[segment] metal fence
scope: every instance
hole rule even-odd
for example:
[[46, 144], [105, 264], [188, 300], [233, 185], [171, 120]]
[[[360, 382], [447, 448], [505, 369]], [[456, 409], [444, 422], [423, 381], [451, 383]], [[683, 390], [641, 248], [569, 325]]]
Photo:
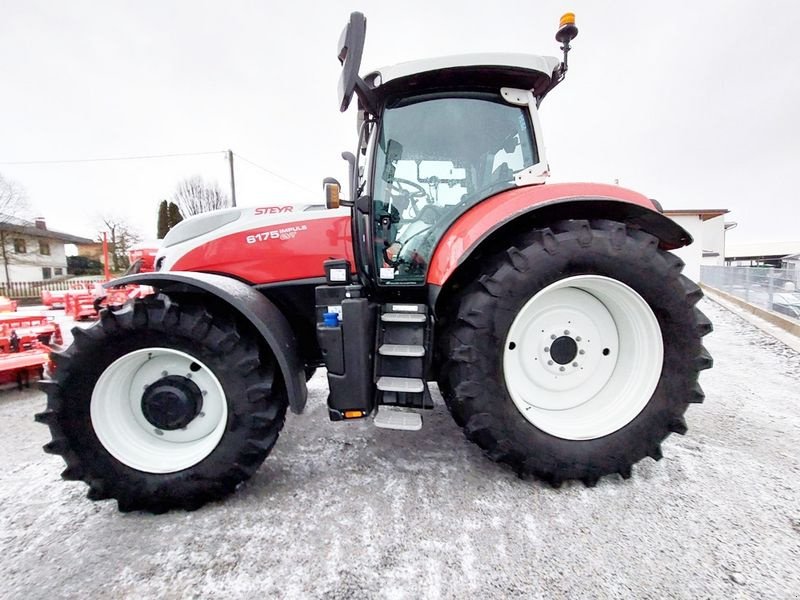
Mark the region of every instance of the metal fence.
[[0, 296], [5, 296], [14, 299], [21, 299], [40, 298], [42, 290], [47, 290], [51, 291], [64, 290], [92, 287], [99, 280], [103, 278], [90, 278], [84, 279], [73, 279], [51, 280], [19, 282], [9, 282], [11, 283], [0, 282]]
[[781, 269], [762, 267], [701, 266], [700, 278], [701, 282], [711, 287], [728, 293], [753, 304], [800, 321], [800, 269]]

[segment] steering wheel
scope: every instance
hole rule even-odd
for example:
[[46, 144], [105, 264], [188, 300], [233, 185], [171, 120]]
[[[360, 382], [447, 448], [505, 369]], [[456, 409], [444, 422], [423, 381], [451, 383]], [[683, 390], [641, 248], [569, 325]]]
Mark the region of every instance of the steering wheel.
[[428, 194], [424, 187], [418, 183], [410, 180], [399, 178], [393, 178], [393, 181], [387, 187], [392, 203], [397, 206], [401, 215], [410, 202], [413, 214], [411, 215], [416, 219], [420, 212], [415, 201], [420, 198], [428, 199]]

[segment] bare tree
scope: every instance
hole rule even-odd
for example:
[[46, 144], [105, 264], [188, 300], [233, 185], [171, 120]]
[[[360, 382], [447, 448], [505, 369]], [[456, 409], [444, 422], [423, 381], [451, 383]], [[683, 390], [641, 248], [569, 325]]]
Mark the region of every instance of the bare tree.
[[4, 178], [0, 173], [0, 222], [12, 222], [21, 220], [27, 216], [29, 208], [26, 195], [24, 189], [17, 182]]
[[183, 218], [222, 208], [226, 208], [231, 206], [229, 198], [216, 182], [207, 183], [199, 176], [194, 176], [180, 182], [172, 196], [172, 201], [177, 204]]
[[[99, 217], [102, 230], [106, 232], [109, 246], [109, 256], [112, 270], [117, 272], [127, 268], [130, 264], [127, 254], [131, 247], [142, 239], [138, 231], [133, 228], [126, 220], [118, 215], [112, 214], [104, 214]], [[102, 231], [99, 236], [99, 241], [103, 241]]]
[[8, 241], [7, 226], [14, 225], [24, 225], [29, 209], [27, 197], [23, 188], [17, 183], [4, 177], [0, 173], [0, 252], [3, 264], [6, 282], [10, 281], [8, 265], [14, 255], [10, 253], [6, 243], [14, 243]]

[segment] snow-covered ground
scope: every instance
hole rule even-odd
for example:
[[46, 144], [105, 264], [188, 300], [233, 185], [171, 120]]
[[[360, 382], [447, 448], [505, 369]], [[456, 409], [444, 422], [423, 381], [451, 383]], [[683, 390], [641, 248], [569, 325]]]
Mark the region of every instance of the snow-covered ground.
[[89, 502], [84, 484], [61, 482], [62, 459], [41, 453], [49, 432], [32, 418], [44, 405], [44, 395], [34, 390], [0, 392], [0, 596], [11, 598], [95, 597], [478, 598], [800, 598], [800, 355], [710, 300], [701, 305], [717, 328], [705, 341], [717, 364], [700, 378], [708, 400], [688, 411], [689, 434], [671, 437], [664, 445], [664, 460], [640, 462], [629, 481], [607, 476], [593, 490], [574, 483], [557, 490], [535, 481], [522, 480], [482, 456], [480, 449], [467, 442], [439, 400], [418, 433], [379, 430], [366, 423], [333, 424], [326, 419], [324, 373], [311, 380], [308, 413], [290, 417], [276, 448], [253, 479], [230, 498], [192, 513], [178, 512], [158, 516], [117, 513], [115, 501]]

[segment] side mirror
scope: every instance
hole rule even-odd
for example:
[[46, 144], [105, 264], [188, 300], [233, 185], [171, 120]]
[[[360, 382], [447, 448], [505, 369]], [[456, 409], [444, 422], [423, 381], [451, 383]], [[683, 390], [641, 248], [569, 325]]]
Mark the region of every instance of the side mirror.
[[386, 161], [382, 177], [384, 181], [391, 183], [394, 179], [397, 161], [399, 161], [403, 154], [403, 147], [401, 143], [394, 139], [389, 139], [386, 145]]
[[325, 192], [326, 208], [329, 209], [337, 209], [340, 205], [340, 189], [341, 187], [339, 183], [336, 179], [328, 177], [323, 180], [323, 184]]
[[357, 86], [358, 74], [361, 62], [366, 32], [366, 18], [361, 12], [353, 12], [350, 16], [350, 20], [340, 37], [337, 57], [342, 65], [342, 72], [339, 80], [338, 91], [341, 112], [346, 112]]

